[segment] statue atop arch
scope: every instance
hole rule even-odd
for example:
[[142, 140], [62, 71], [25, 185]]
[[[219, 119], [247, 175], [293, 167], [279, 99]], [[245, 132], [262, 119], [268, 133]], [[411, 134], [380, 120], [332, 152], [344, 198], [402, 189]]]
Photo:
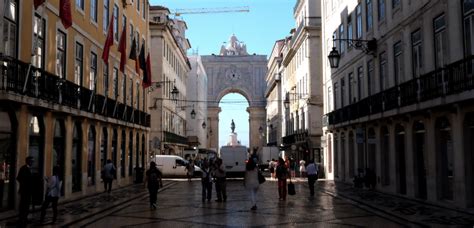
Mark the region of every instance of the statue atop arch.
[[227, 56], [233, 56], [244, 55], [248, 55], [247, 51], [246, 44], [238, 40], [234, 33], [229, 39], [229, 42], [227, 42], [227, 45], [223, 45], [221, 46], [220, 55]]
[[232, 118], [231, 127], [232, 133], [234, 133], [235, 128], [235, 124], [233, 119]]

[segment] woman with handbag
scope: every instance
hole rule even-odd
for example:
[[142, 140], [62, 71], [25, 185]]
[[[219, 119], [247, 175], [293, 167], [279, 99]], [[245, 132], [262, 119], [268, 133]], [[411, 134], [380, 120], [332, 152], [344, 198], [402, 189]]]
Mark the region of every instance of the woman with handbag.
[[258, 173], [258, 169], [254, 160], [255, 159], [249, 159], [247, 164], [246, 165], [246, 170], [245, 174], [244, 185], [247, 190], [249, 190], [251, 202], [253, 206], [252, 205], [251, 210], [256, 210], [257, 208], [256, 204], [257, 200], [257, 193], [259, 185]]

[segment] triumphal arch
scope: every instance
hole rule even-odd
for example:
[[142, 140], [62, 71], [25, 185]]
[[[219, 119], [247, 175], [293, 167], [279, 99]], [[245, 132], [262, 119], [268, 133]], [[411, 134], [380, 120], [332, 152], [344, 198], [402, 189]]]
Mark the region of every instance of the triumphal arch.
[[221, 110], [219, 106], [220, 100], [226, 95], [230, 93], [238, 93], [244, 96], [250, 104], [247, 110], [249, 114], [249, 149], [260, 148], [265, 144], [265, 139], [259, 129], [265, 131], [266, 121], [265, 119], [266, 115], [265, 109], [266, 103], [264, 94], [266, 89], [265, 77], [267, 69], [267, 60], [266, 55], [247, 54], [246, 45], [238, 40], [236, 36], [232, 35], [226, 45], [222, 45], [219, 55], [214, 54], [202, 56], [202, 62], [205, 68], [208, 80], [208, 107], [208, 131], [210, 148], [218, 149], [219, 123], [219, 114]]

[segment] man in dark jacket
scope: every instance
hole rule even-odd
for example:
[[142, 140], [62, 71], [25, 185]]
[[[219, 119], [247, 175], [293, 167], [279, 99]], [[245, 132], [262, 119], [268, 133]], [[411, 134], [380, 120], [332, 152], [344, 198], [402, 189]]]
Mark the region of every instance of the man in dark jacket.
[[17, 179], [19, 183], [20, 204], [19, 211], [19, 226], [22, 227], [26, 226], [28, 221], [29, 207], [31, 202], [33, 189], [33, 180], [31, 170], [31, 166], [33, 165], [34, 159], [32, 156], [28, 156], [25, 160], [26, 164], [21, 167], [18, 174]]

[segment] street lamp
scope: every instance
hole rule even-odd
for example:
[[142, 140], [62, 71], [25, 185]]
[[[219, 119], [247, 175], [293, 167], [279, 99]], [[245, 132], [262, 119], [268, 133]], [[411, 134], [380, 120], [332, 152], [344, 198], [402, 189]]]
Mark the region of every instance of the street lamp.
[[[337, 39], [333, 38], [333, 42], [340, 41], [346, 42], [348, 45], [358, 50], [362, 50], [364, 53], [369, 54], [375, 54], [377, 47], [377, 40], [374, 38], [370, 40], [348, 39]], [[338, 68], [341, 56], [336, 47], [333, 47], [333, 48], [329, 54], [328, 57], [330, 63], [330, 67], [333, 68]]]
[[206, 129], [207, 126], [205, 122], [203, 121], [202, 125], [201, 125], [203, 129]]
[[175, 103], [177, 102], [177, 98], [179, 93], [178, 88], [177, 90], [176, 86], [174, 86], [171, 92], [172, 98], [173, 101], [174, 99]]
[[193, 108], [190, 114], [192, 119], [195, 119], [196, 115], [196, 113], [194, 109]]

